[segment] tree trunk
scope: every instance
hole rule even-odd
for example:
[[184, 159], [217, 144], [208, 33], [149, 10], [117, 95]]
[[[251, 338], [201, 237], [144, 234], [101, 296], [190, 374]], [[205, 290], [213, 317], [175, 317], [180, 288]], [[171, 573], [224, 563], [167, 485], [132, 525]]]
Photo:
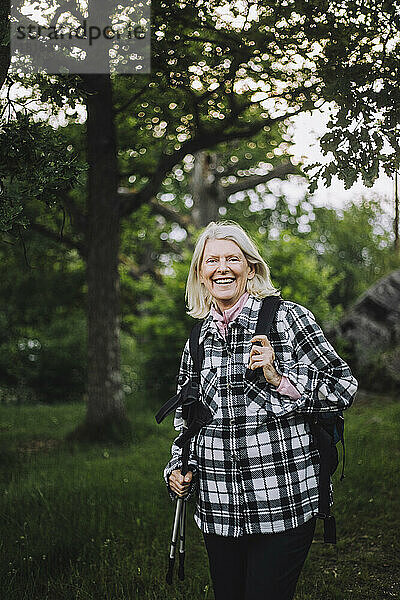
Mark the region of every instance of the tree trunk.
[[394, 229], [395, 239], [394, 243], [395, 251], [400, 255], [400, 250], [399, 227], [399, 205], [398, 182], [398, 172], [396, 168], [395, 175], [395, 210]]
[[2, 0], [0, 7], [0, 89], [1, 89], [7, 76], [9, 68], [10, 62], [9, 26], [10, 0]]
[[197, 228], [201, 228], [205, 226], [211, 221], [217, 221], [220, 219], [219, 210], [226, 200], [224, 192], [221, 187], [219, 180], [215, 177], [216, 159], [216, 154], [213, 155], [206, 151], [198, 151], [195, 156], [195, 161], [191, 183], [193, 202], [192, 219]]
[[119, 203], [117, 194], [118, 178], [115, 125], [114, 126], [111, 81], [109, 75], [88, 75], [83, 78], [89, 91], [87, 99], [87, 154], [89, 167], [88, 180], [87, 274], [88, 296], [87, 306], [88, 312], [88, 402], [86, 420], [70, 437], [74, 438], [96, 440], [113, 439], [118, 442], [130, 433], [130, 423], [126, 415], [124, 404], [120, 370], [119, 321], [119, 291], [118, 258], [120, 238], [120, 224]]

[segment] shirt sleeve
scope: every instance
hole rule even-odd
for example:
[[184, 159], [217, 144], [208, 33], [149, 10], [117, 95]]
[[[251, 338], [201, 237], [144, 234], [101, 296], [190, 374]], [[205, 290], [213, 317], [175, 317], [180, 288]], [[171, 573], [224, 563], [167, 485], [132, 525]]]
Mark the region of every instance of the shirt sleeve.
[[285, 395], [294, 400], [300, 399], [301, 395], [296, 388], [288, 379], [288, 378], [283, 375], [281, 379], [281, 381], [276, 391], [281, 394]]
[[288, 379], [300, 394], [300, 398], [295, 401], [295, 411], [305, 413], [323, 413], [346, 409], [352, 404], [358, 384], [345, 361], [341, 359], [327, 339], [317, 323], [313, 314], [303, 306], [293, 303], [287, 313], [288, 325], [288, 333], [292, 346], [292, 358], [277, 365], [277, 371]]
[[[166, 483], [168, 492], [172, 500], [178, 496], [170, 489], [169, 482], [169, 477], [172, 472], [177, 469], [181, 469], [182, 465], [182, 449], [177, 446], [175, 442], [181, 434], [183, 426], [182, 411], [181, 407], [178, 407], [175, 413], [174, 422], [175, 431], [179, 431], [179, 435], [173, 440], [171, 451], [171, 457], [164, 470], [164, 479]], [[177, 384], [177, 392], [178, 394], [182, 387], [194, 374], [192, 361], [189, 348], [189, 342], [188, 340], [183, 350]], [[192, 482], [189, 489], [189, 493], [183, 498], [187, 500], [194, 495], [197, 485], [197, 460], [194, 451], [195, 437], [191, 441], [188, 465], [193, 474]]]

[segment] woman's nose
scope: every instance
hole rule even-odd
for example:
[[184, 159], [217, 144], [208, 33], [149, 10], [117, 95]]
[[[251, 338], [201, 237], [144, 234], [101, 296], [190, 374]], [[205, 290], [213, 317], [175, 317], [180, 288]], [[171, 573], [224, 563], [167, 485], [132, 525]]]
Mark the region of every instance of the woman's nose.
[[218, 270], [221, 271], [226, 271], [227, 269], [227, 267], [225, 259], [221, 259], [221, 260], [218, 266]]

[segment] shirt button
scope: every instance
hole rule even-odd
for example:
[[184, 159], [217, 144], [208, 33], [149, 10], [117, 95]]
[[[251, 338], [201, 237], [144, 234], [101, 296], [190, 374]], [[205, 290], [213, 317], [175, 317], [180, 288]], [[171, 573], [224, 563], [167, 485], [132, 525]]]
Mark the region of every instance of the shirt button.
[[229, 381], [227, 384], [227, 389], [231, 389], [232, 387], [232, 385]]
[[233, 418], [231, 419], [230, 420], [230, 424], [233, 425], [235, 424], [235, 419]]

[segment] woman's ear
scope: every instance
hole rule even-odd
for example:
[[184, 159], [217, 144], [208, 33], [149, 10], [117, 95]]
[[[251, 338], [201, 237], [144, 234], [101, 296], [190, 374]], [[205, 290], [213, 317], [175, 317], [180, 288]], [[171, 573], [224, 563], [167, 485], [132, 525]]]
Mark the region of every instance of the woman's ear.
[[255, 268], [253, 264], [249, 264], [250, 271], [249, 271], [247, 279], [249, 280], [254, 278], [253, 277], [255, 276]]

